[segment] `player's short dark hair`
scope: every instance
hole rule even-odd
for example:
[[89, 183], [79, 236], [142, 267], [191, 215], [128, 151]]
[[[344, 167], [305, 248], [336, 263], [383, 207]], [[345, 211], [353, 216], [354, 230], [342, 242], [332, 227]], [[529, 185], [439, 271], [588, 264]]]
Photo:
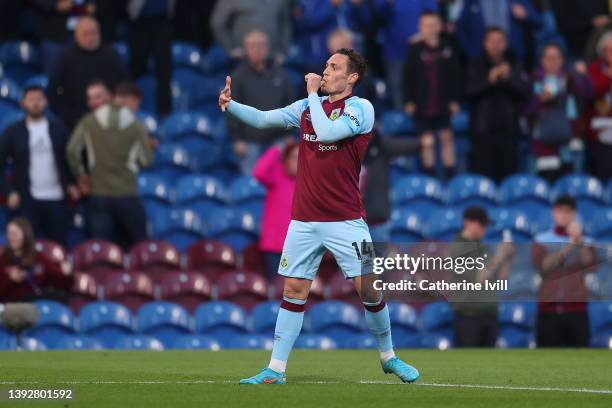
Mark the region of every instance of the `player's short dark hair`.
[[134, 97], [138, 99], [142, 99], [143, 95], [142, 90], [138, 86], [138, 85], [133, 82], [129, 81], [123, 81], [116, 86], [115, 91], [115, 95], [120, 96], [127, 96]]
[[490, 222], [486, 210], [479, 206], [470, 206], [465, 209], [463, 213], [463, 220], [478, 222], [483, 226], [487, 226]]
[[44, 94], [46, 97], [46, 92], [44, 88], [42, 86], [38, 85], [30, 85], [25, 87], [22, 91], [21, 98], [22, 100], [26, 97], [28, 93], [33, 92], [40, 92]]
[[553, 204], [553, 208], [565, 206], [571, 208], [572, 210], [576, 210], [577, 206], [575, 198], [569, 195], [565, 194], [558, 196], [555, 200]]
[[348, 62], [347, 71], [349, 74], [356, 73], [358, 74], [358, 78], [357, 83], [362, 80], [365, 75], [367, 71], [367, 63], [364, 57], [359, 53], [353, 49], [343, 48], [336, 50], [335, 54], [339, 54], [344, 55], [348, 57]]
[[485, 38], [489, 36], [490, 34], [497, 33], [501, 34], [505, 37], [507, 37], [507, 34], [505, 30], [498, 26], [489, 26], [485, 31]]

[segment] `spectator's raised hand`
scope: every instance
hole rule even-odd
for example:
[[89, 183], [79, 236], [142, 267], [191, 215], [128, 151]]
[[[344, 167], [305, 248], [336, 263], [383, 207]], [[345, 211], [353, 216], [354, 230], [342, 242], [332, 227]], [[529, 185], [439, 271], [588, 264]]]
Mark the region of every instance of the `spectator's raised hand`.
[[570, 242], [574, 244], [578, 244], [582, 242], [582, 226], [577, 222], [573, 222], [567, 227], [567, 231]]
[[219, 105], [223, 113], [224, 112], [225, 112], [231, 100], [231, 78], [230, 76], [226, 76], [226, 82], [225, 87], [221, 90], [219, 98]]
[[9, 280], [13, 282], [18, 283], [22, 282], [26, 277], [26, 272], [19, 268], [15, 266], [11, 266], [7, 268], [7, 269]]

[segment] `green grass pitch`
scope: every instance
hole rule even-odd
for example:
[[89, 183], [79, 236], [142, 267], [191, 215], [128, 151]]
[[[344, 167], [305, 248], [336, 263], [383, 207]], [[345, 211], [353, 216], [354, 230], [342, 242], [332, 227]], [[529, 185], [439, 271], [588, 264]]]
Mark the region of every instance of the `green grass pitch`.
[[[325, 408], [330, 407], [445, 407], [573, 407], [612, 407], [612, 352], [604, 350], [399, 350], [399, 355], [420, 369], [422, 377], [417, 384], [400, 384], [396, 378], [382, 373], [375, 350], [317, 351], [297, 350], [292, 353], [287, 372], [289, 384], [285, 386], [238, 386], [238, 379], [258, 372], [268, 361], [269, 351], [180, 351], [146, 352], [111, 351], [87, 352], [0, 352], [0, 388], [2, 395], [1, 407], [140, 407], [225, 407]], [[73, 389], [76, 397], [72, 402], [42, 402], [6, 401], [8, 388], [33, 389]]]

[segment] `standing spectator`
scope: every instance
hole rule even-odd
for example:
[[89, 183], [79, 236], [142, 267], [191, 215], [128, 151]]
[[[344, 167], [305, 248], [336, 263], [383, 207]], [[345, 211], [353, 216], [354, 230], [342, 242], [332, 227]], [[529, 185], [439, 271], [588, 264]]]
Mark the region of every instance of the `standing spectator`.
[[472, 171], [489, 176], [497, 182], [517, 171], [517, 143], [520, 133], [519, 122], [521, 107], [531, 94], [528, 78], [520, 66], [511, 56], [506, 54], [507, 46], [507, 36], [500, 28], [488, 28], [484, 41], [485, 55], [471, 62], [468, 75], [467, 94], [470, 106], [470, 124], [472, 139], [472, 146], [470, 154], [470, 166]]
[[594, 31], [599, 32], [610, 23], [610, 3], [606, 0], [570, 1], [558, 0], [540, 0], [543, 6], [549, 6], [555, 17], [556, 24], [559, 31], [566, 43], [569, 56], [573, 59], [583, 59], [585, 55], [585, 45], [590, 42], [591, 33]]
[[581, 137], [584, 129], [580, 114], [587, 101], [593, 97], [593, 89], [587, 73], [587, 68], [585, 62], [577, 62], [571, 68], [566, 67], [562, 50], [558, 45], [550, 44], [543, 48], [540, 65], [534, 72], [533, 97], [527, 108], [527, 113], [532, 117], [534, 124], [532, 148], [536, 158], [535, 166], [539, 176], [545, 178], [551, 183], [564, 174], [574, 170], [571, 162], [561, 156], [562, 149], [568, 152], [570, 148], [581, 149], [582, 143]]
[[173, 23], [174, 40], [196, 43], [205, 51], [213, 44], [214, 40], [213, 33], [210, 24], [212, 13], [218, 0], [209, 0], [205, 1], [197, 0], [178, 0], [176, 6]]
[[[262, 31], [257, 30], [247, 34], [244, 40], [244, 51], [245, 59], [232, 74], [232, 90], [234, 98], [261, 110], [269, 110], [279, 106], [285, 106], [291, 103], [293, 99], [292, 89], [288, 85], [288, 76], [282, 67], [274, 65], [269, 59], [269, 46], [267, 35]], [[241, 166], [244, 174], [249, 174], [260, 154], [273, 142], [283, 135], [283, 129], [255, 129], [233, 118], [228, 123], [229, 133], [234, 141], [234, 150], [241, 159]]]
[[423, 144], [428, 143], [433, 144], [433, 140], [424, 138], [420, 140], [413, 138], [385, 137], [380, 134], [379, 130], [375, 127], [363, 161], [360, 176], [360, 189], [365, 208], [372, 241], [381, 244], [387, 243], [391, 240], [389, 220], [391, 215], [390, 184], [390, 161], [395, 157], [412, 154], [418, 151]]
[[65, 50], [49, 79], [49, 95], [51, 108], [60, 118], [70, 131], [87, 111], [86, 90], [88, 84], [97, 79], [106, 82], [107, 86], [114, 87], [121, 81], [127, 78], [127, 74], [121, 58], [111, 46], [101, 44], [100, 30], [97, 21], [90, 17], [82, 17], [75, 30], [75, 37], [76, 43]]
[[[89, 226], [93, 237], [119, 243], [127, 249], [137, 242], [146, 238], [146, 222], [144, 210], [137, 192], [136, 179], [139, 168], [149, 166], [152, 161], [152, 153], [147, 140], [147, 131], [128, 108], [111, 103], [112, 95], [103, 82], [93, 82], [87, 89], [88, 102], [92, 112], [84, 117], [78, 124], [71, 137], [67, 147], [67, 159], [73, 173], [78, 180], [82, 195], [88, 195]], [[82, 160], [83, 153], [87, 157], [88, 169], [83, 165]]]
[[[449, 256], [453, 258], [487, 259], [486, 268], [480, 269], [475, 267], [466, 269], [463, 273], [454, 273], [453, 278], [457, 281], [467, 281], [473, 283], [483, 283], [488, 280], [505, 279], [508, 273], [511, 260], [514, 254], [514, 246], [510, 243], [500, 243], [492, 259], [488, 259], [489, 250], [487, 246], [481, 242], [486, 233], [489, 219], [485, 210], [480, 207], [474, 206], [466, 208], [463, 214], [463, 228], [449, 248]], [[452, 305], [454, 312], [454, 342], [456, 347], [493, 347], [496, 343], [498, 329], [497, 312], [497, 302], [492, 299], [484, 299], [483, 296], [490, 298], [492, 295], [485, 295], [478, 291], [457, 291], [452, 294]]]
[[294, 10], [294, 38], [301, 52], [305, 65], [305, 72], [319, 72], [323, 66], [328, 57], [327, 40], [329, 36], [334, 30], [351, 28], [348, 19], [348, 8], [350, 4], [348, 0], [298, 0]]
[[265, 254], [268, 278], [271, 283], [277, 274], [285, 238], [291, 218], [291, 208], [295, 183], [295, 177], [297, 173], [297, 167], [299, 147], [293, 140], [282, 146], [271, 146], [260, 158], [253, 169], [253, 177], [261, 183], [267, 190], [262, 219], [262, 229], [259, 246], [261, 251]]
[[215, 38], [232, 58], [239, 58], [243, 56], [242, 45], [247, 34], [255, 30], [264, 31], [270, 40], [270, 53], [277, 62], [284, 60], [291, 37], [291, 2], [284, 0], [262, 0], [258, 1], [246, 0], [224, 0], [218, 1], [212, 15], [211, 24]]
[[587, 304], [590, 295], [585, 283], [585, 276], [589, 268], [595, 264], [596, 258], [594, 249], [588, 245], [592, 241], [583, 235], [581, 226], [577, 218], [575, 198], [569, 196], [559, 196], [552, 207], [552, 217], [555, 225], [551, 230], [538, 234], [532, 247], [533, 262], [540, 272], [542, 280], [539, 290], [539, 298], [537, 328], [537, 344], [541, 347], [587, 347], [589, 340], [589, 320]]
[[[440, 35], [442, 27], [441, 19], [436, 13], [428, 12], [420, 16], [419, 29], [420, 41], [414, 44], [407, 53], [404, 77], [404, 90], [405, 110], [407, 114], [415, 116], [416, 128], [421, 138], [434, 139], [437, 132], [441, 143], [441, 157], [444, 168], [444, 176], [447, 180], [455, 174], [455, 149], [451, 124], [451, 115], [458, 113], [460, 109], [459, 102], [461, 87], [461, 78], [459, 62], [452, 47], [441, 40]], [[421, 162], [426, 173], [434, 176], [436, 154], [434, 145], [424, 144], [421, 150]]]
[[381, 28], [383, 36], [383, 58], [385, 62], [387, 85], [390, 92], [394, 109], [401, 110], [402, 106], [403, 78], [405, 57], [411, 42], [417, 39], [419, 16], [427, 11], [435, 12], [439, 9], [436, 0], [375, 0], [377, 18], [381, 23]]
[[523, 60], [526, 54], [524, 43], [529, 30], [538, 29], [541, 25], [541, 17], [532, 4], [530, 0], [463, 0], [463, 7], [460, 15], [456, 23], [456, 34], [458, 42], [465, 54], [470, 58], [479, 57], [483, 51], [483, 40], [489, 28], [494, 27], [498, 28], [506, 34], [509, 40], [509, 48], [519, 60]]
[[7, 197], [8, 208], [26, 217], [33, 226], [37, 236], [66, 245], [69, 226], [69, 210], [66, 204], [67, 196], [73, 201], [79, 200], [79, 191], [73, 183], [65, 158], [65, 149], [68, 137], [67, 131], [58, 121], [45, 117], [45, 110], [47, 106], [47, 100], [43, 89], [35, 85], [24, 90], [21, 103], [26, 117], [6, 129], [0, 140], [0, 169], [4, 171], [7, 161], [12, 161], [12, 177], [8, 183], [2, 183], [5, 189], [4, 193]]
[[[115, 92], [114, 104], [127, 107], [132, 113], [136, 115], [139, 113], [143, 95], [141, 90], [138, 85], [130, 81], [124, 81], [117, 85]], [[148, 141], [149, 145], [152, 149], [156, 149], [158, 146], [158, 141], [149, 134], [148, 135]]]
[[129, 32], [130, 71], [133, 81], [146, 73], [149, 56], [153, 57], [155, 70], [157, 114], [163, 118], [168, 115], [172, 109], [171, 87], [172, 61], [171, 45], [172, 37], [172, 26], [171, 19], [174, 12], [175, 0], [129, 0], [127, 5], [128, 13], [130, 19]]
[[41, 44], [41, 58], [43, 66], [43, 70], [47, 75], [51, 75], [65, 48], [70, 42], [75, 28], [80, 17], [88, 15], [93, 15], [96, 10], [96, 6], [95, 2], [91, 0], [78, 2], [73, 0], [30, 0], [36, 20], [37, 34]]
[[589, 130], [588, 160], [591, 164], [591, 172], [603, 181], [608, 180], [612, 175], [612, 139], [612, 30], [602, 36], [597, 47], [598, 58], [589, 65], [588, 70], [595, 92], [595, 103], [587, 115]]
[[61, 301], [67, 301], [67, 295], [72, 287], [73, 277], [69, 264], [64, 264], [48, 258], [35, 250], [35, 238], [31, 226], [25, 218], [15, 218], [9, 222], [6, 228], [7, 234], [7, 247], [0, 256], [0, 303], [32, 301], [43, 298], [50, 298]]

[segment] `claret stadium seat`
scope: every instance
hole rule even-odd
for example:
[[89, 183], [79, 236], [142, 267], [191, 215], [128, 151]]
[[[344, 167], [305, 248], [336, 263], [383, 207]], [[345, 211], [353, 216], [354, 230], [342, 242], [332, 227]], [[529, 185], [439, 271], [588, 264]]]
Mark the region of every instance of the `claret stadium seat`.
[[154, 291], [152, 279], [144, 273], [132, 271], [125, 271], [110, 275], [104, 280], [104, 299], [121, 303], [134, 313], [144, 304], [154, 299]]
[[188, 269], [202, 272], [213, 284], [223, 273], [231, 271], [236, 269], [237, 265], [236, 253], [230, 246], [219, 241], [207, 240], [202, 240], [193, 244], [187, 251], [187, 265]]
[[72, 251], [73, 270], [87, 272], [93, 276], [97, 281], [101, 281], [111, 271], [121, 271], [124, 267], [124, 256], [123, 252], [119, 246], [110, 242], [102, 240], [89, 240], [77, 245]]
[[159, 284], [159, 297], [164, 300], [170, 301], [176, 303], [185, 308], [188, 312], [193, 313], [197, 307], [203, 303], [211, 300], [212, 292], [211, 285], [206, 277], [196, 272], [183, 271], [175, 273], [167, 274], [163, 276]]
[[87, 303], [95, 301], [98, 297], [98, 285], [95, 279], [90, 275], [86, 273], [74, 273], [74, 281], [70, 296], [70, 307], [75, 314], [80, 312], [80, 311]]
[[268, 290], [266, 281], [261, 275], [246, 271], [238, 271], [236, 272], [230, 272], [222, 275], [217, 282], [219, 300], [224, 300], [233, 302], [248, 311], [250, 311], [260, 302], [268, 299]]
[[130, 249], [129, 256], [129, 265], [132, 270], [137, 270], [154, 274], [162, 274], [171, 271], [176, 271], [181, 269], [181, 254], [175, 246], [167, 242], [159, 240], [145, 240], [136, 244]]

